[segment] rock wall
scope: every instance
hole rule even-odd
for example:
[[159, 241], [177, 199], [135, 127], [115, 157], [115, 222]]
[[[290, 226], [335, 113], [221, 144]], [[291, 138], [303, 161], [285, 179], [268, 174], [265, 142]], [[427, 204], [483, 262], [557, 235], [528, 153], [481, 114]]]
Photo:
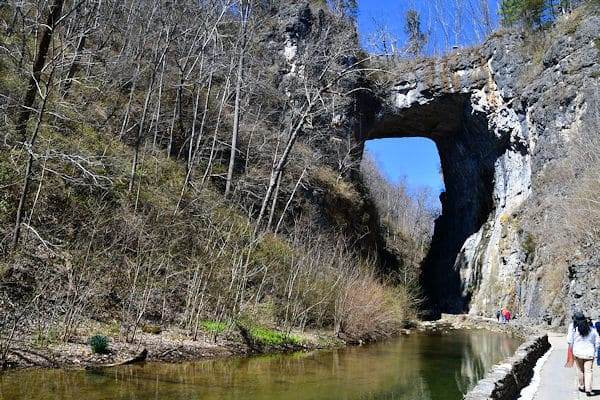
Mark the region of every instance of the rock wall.
[[[480, 47], [458, 50], [443, 58], [394, 62], [375, 60], [370, 67], [389, 71], [382, 74], [369, 74], [345, 87], [356, 95], [354, 104], [348, 103], [323, 120], [328, 126], [315, 125], [305, 133], [328, 130], [331, 141], [342, 142], [351, 134], [359, 150], [367, 139], [418, 136], [433, 139], [439, 150], [446, 190], [441, 196], [442, 213], [437, 221], [430, 251], [423, 264], [422, 284], [433, 316], [448, 312], [492, 316], [501, 306], [508, 306], [518, 317], [559, 326], [573, 309], [595, 310], [600, 280], [596, 259], [588, 255], [569, 257], [580, 250], [566, 248], [555, 250], [566, 232], [551, 221], [556, 217], [549, 209], [549, 199], [562, 198], [578, 181], [559, 174], [557, 164], [569, 165], [574, 140], [581, 135], [598, 133], [585, 128], [594, 117], [590, 99], [597, 97], [600, 73], [598, 29], [600, 17], [578, 12], [562, 18], [548, 31], [525, 35], [515, 31], [497, 32]], [[280, 58], [285, 64], [281, 90], [291, 94], [294, 76], [300, 75], [310, 59], [302, 61], [303, 49], [315, 34], [332, 22], [322, 13], [306, 5], [290, 7], [274, 43], [280, 50]], [[393, 256], [386, 253], [376, 229], [377, 210], [364, 210], [373, 204], [364, 198], [362, 211], [349, 213], [371, 222], [356, 229], [357, 222], [349, 220], [345, 226], [355, 228], [356, 236], [368, 238], [362, 246], [373, 250], [380, 260], [387, 260], [385, 269], [393, 269]], [[331, 145], [319, 142], [314, 149], [325, 157], [336, 152]], [[339, 33], [352, 27], [343, 24], [338, 27]], [[357, 183], [356, 191], [365, 193]]]
[[[587, 104], [598, 84], [598, 50], [596, 43], [600, 18], [596, 16], [583, 18], [579, 15], [563, 27], [564, 31], [546, 34], [552, 41], [541, 41], [537, 48], [531, 45], [532, 38], [511, 31], [496, 35], [479, 48], [458, 51], [442, 59], [429, 59], [397, 65], [394, 71], [395, 81], [372, 82], [374, 96], [362, 98], [363, 122], [357, 133], [359, 140], [393, 137], [421, 136], [432, 139], [439, 149], [446, 189], [442, 196], [442, 215], [437, 221], [430, 253], [423, 266], [423, 284], [431, 307], [437, 311], [450, 312], [468, 311], [477, 315], [492, 315], [503, 305], [509, 305], [518, 316], [558, 323], [575, 303], [566, 301], [567, 279], [566, 273], [558, 277], [558, 282], [553, 288], [542, 278], [552, 274], [552, 257], [543, 257], [549, 243], [556, 240], [538, 229], [541, 223], [553, 217], [543, 206], [545, 199], [559, 194], [570, 182], [548, 184], [547, 170], [554, 161], [571, 157], [569, 147], [573, 137], [580, 134], [583, 121], [593, 118]], [[585, 292], [578, 297], [592, 298]], [[582, 273], [573, 271], [572, 277]], [[560, 20], [555, 29], [561, 29]]]
[[537, 362], [550, 348], [547, 335], [540, 334], [531, 337], [517, 349], [514, 356], [496, 366], [470, 391], [465, 395], [464, 399], [469, 400], [512, 400], [518, 397], [521, 390], [529, 384], [534, 372], [534, 367]]

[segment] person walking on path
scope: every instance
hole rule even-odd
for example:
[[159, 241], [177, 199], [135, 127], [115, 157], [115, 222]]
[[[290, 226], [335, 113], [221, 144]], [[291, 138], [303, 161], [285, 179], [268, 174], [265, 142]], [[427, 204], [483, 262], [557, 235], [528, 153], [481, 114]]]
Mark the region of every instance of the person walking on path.
[[[592, 316], [593, 318], [592, 323], [592, 327], [595, 328], [596, 332], [599, 336], [600, 338], [600, 314], [596, 311]], [[600, 367], [600, 346], [597, 350], [596, 357], [596, 362]]]
[[505, 307], [503, 311], [504, 318], [506, 323], [510, 322], [511, 318], [511, 314], [509, 310]]
[[502, 323], [507, 323], [510, 321], [511, 315], [509, 311], [506, 307], [502, 307], [500, 311], [499, 321]]
[[585, 392], [588, 397], [592, 395], [593, 362], [598, 350], [600, 346], [600, 337], [587, 318], [580, 312], [574, 313], [573, 322], [569, 327], [567, 338], [567, 342], [569, 346], [569, 352], [572, 352], [574, 360], [578, 373], [578, 388], [580, 392]]

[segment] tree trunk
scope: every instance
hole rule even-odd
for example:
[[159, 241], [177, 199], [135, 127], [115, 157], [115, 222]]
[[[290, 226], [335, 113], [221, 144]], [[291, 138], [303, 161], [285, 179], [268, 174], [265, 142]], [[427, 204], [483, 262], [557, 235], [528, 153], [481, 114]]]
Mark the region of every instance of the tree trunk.
[[[287, 162], [289, 155], [305, 122], [314, 105], [314, 98], [307, 104], [306, 109], [290, 133], [290, 135], [284, 151], [276, 165], [270, 179], [266, 194], [263, 200], [255, 228], [254, 233], [256, 235], [260, 229], [261, 222], [267, 207], [273, 195], [273, 193], [282, 172]], [[316, 95], [315, 98], [319, 98]]]
[[85, 47], [86, 38], [86, 34], [82, 33], [72, 62], [70, 66], [64, 88], [63, 93], [63, 97], [67, 98], [73, 79], [79, 68], [79, 59]]
[[225, 194], [226, 198], [230, 194], [237, 147], [237, 143], [239, 131], [240, 117], [241, 88], [243, 81], [243, 77], [244, 59], [246, 47], [246, 37], [247, 21], [249, 9], [245, 10], [242, 10], [242, 19], [240, 52], [237, 69], [235, 94], [234, 117], [229, 163], [226, 183]]
[[296, 192], [300, 185], [308, 168], [304, 168], [287, 202], [285, 206], [278, 222], [275, 228], [274, 233], [277, 234], [284, 220], [285, 216], [286, 213], [292, 202]]
[[131, 192], [133, 188], [135, 181], [136, 174], [139, 155], [139, 148], [142, 141], [144, 137], [144, 126], [148, 108], [149, 101], [153, 91], [154, 81], [154, 76], [151, 80], [145, 100], [141, 119], [135, 142], [134, 147], [134, 152], [130, 174], [129, 184], [128, 191]]
[[131, 364], [145, 362], [147, 358], [148, 354], [148, 350], [144, 348], [140, 353], [135, 356], [123, 361], [115, 363], [102, 365], [94, 365], [86, 366], [86, 370], [91, 370], [105, 368], [109, 368], [118, 366], [129, 365]]
[[12, 250], [16, 249], [18, 245], [20, 236], [21, 225], [25, 211], [25, 204], [31, 182], [33, 167], [35, 159], [34, 154], [34, 149], [37, 137], [41, 127], [44, 111], [49, 94], [50, 85], [48, 81], [45, 95], [43, 99], [42, 105], [39, 111], [38, 120], [34, 131], [29, 141], [25, 146], [29, 154], [28, 156], [22, 191], [21, 194], [18, 205], [16, 218], [12, 241]]
[[61, 16], [64, 0], [54, 0], [50, 7], [50, 12], [48, 16], [46, 24], [42, 28], [41, 38], [36, 58], [33, 65], [32, 71], [32, 75], [29, 81], [27, 90], [22, 105], [23, 109], [19, 116], [16, 128], [17, 133], [19, 137], [24, 138], [26, 134], [27, 124], [30, 118], [35, 100], [38, 85], [46, 60], [47, 55], [55, 27]]

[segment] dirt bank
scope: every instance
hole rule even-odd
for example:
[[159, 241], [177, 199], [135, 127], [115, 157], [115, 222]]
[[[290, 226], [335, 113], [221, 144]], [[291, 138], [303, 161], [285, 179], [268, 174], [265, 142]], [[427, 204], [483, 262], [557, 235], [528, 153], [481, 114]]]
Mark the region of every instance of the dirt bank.
[[[107, 335], [109, 339], [109, 354], [94, 354], [89, 344], [89, 337], [100, 332], [107, 332], [107, 326], [89, 322], [79, 335], [71, 338], [66, 342], [54, 340], [46, 334], [43, 338], [32, 334], [19, 334], [13, 341], [7, 357], [6, 368], [52, 368], [79, 369], [117, 363], [135, 356], [146, 348], [148, 352], [147, 361], [170, 362], [197, 361], [202, 359], [278, 352], [307, 351], [318, 349], [343, 347], [349, 345], [362, 345], [363, 341], [341, 335], [336, 335], [331, 331], [290, 332], [289, 336], [294, 340], [278, 344], [258, 344], [243, 335], [238, 328], [233, 327], [221, 333], [200, 332], [195, 340], [189, 337], [189, 332], [175, 328], [168, 328], [155, 333], [139, 332], [133, 342], [128, 343], [117, 335]], [[413, 321], [406, 329], [399, 330], [396, 335], [404, 335], [414, 333], [424, 334], [445, 332], [458, 329], [485, 329], [525, 338], [533, 333], [533, 328], [526, 328], [518, 324], [501, 324], [494, 320], [460, 315], [443, 315], [441, 320], [430, 322]]]

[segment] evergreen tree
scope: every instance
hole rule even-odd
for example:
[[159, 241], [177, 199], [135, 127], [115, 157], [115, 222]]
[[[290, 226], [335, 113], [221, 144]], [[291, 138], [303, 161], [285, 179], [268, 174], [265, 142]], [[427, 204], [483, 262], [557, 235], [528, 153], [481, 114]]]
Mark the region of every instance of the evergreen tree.
[[422, 30], [421, 25], [420, 14], [414, 8], [407, 11], [405, 18], [405, 26], [404, 28], [405, 32], [408, 36], [408, 41], [407, 52], [415, 57], [420, 54], [421, 54], [428, 40], [427, 35]]
[[543, 17], [548, 11], [553, 11], [553, 0], [502, 0], [500, 11], [503, 25], [508, 26], [512, 26], [517, 24], [521, 24], [527, 28], [535, 27], [542, 25]]
[[503, 0], [500, 6], [500, 13], [502, 20], [502, 24], [505, 26], [511, 26], [515, 24], [519, 20], [519, 16], [521, 7], [522, 0]]

